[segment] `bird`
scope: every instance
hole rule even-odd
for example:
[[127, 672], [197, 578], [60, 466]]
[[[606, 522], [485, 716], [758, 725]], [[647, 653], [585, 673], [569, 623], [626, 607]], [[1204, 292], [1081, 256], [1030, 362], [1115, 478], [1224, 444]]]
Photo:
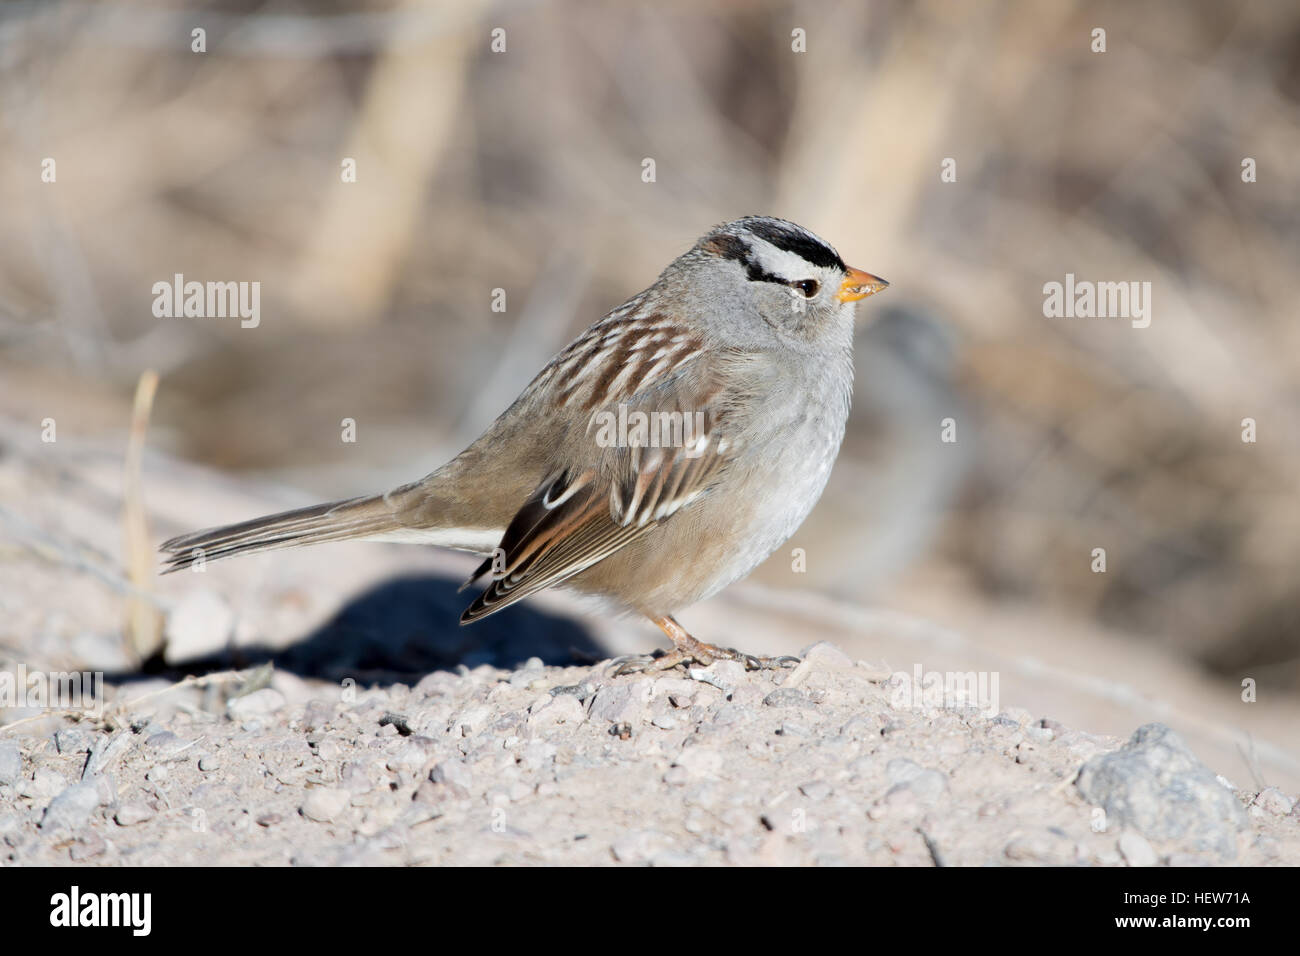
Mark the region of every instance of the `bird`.
[[459, 620], [473, 623], [543, 589], [560, 586], [603, 598], [615, 611], [643, 614], [662, 629], [673, 645], [662, 654], [627, 658], [619, 673], [737, 660], [748, 669], [787, 667], [798, 658], [758, 656], [695, 639], [672, 615], [741, 579], [791, 537], [815, 505], [826, 484], [844, 435], [852, 397], [855, 309], [859, 301], [887, 287], [887, 280], [846, 265], [834, 247], [803, 226], [771, 216], [747, 216], [713, 228], [665, 268], [653, 284], [601, 317], [560, 351], [477, 439], [453, 459], [422, 478], [379, 494], [324, 503], [170, 538], [162, 544], [164, 574], [232, 556], [352, 539], [420, 543], [471, 552], [484, 558], [461, 588], [482, 587]]

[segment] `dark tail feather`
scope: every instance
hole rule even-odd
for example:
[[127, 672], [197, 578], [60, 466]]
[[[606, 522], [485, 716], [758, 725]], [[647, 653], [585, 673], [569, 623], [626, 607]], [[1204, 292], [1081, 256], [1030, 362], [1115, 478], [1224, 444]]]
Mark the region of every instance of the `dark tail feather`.
[[161, 545], [161, 550], [167, 554], [162, 574], [187, 568], [199, 561], [210, 561], [233, 556], [317, 543], [368, 537], [401, 528], [386, 497], [379, 495], [332, 502], [261, 517], [240, 523], [196, 532], [172, 538]]

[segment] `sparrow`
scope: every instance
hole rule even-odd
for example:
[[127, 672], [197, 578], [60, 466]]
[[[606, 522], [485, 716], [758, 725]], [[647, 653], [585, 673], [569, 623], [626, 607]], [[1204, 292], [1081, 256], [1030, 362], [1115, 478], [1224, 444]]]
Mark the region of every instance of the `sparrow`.
[[855, 304], [889, 285], [885, 280], [847, 265], [831, 245], [800, 225], [774, 217], [752, 216], [718, 225], [666, 267], [653, 284], [603, 316], [560, 351], [476, 441], [432, 474], [380, 494], [329, 502], [175, 537], [162, 544], [166, 573], [237, 555], [354, 539], [425, 544], [471, 552], [484, 558], [463, 587], [483, 587], [459, 619], [467, 625], [548, 587], [562, 586], [605, 598], [619, 611], [640, 613], [658, 624], [674, 645], [666, 654], [624, 661], [620, 673], [734, 659], [751, 668], [787, 666], [796, 659], [760, 657], [696, 640], [672, 616], [745, 576], [791, 536], [818, 501], [839, 451], [851, 403]]

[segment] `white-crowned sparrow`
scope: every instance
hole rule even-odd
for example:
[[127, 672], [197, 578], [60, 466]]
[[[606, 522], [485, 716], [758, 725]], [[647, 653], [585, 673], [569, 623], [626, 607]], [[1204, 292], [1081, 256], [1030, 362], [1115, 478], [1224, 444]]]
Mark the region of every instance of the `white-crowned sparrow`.
[[489, 555], [465, 586], [490, 575], [491, 580], [460, 618], [469, 623], [542, 589], [559, 584], [609, 598], [654, 620], [673, 641], [674, 649], [647, 666], [664, 669], [680, 662], [735, 658], [757, 667], [778, 663], [696, 641], [670, 615], [746, 575], [794, 532], [818, 500], [840, 446], [851, 401], [854, 303], [888, 285], [884, 280], [845, 265], [833, 247], [797, 224], [769, 217], [749, 217], [720, 225], [667, 267], [654, 284], [604, 316], [558, 354], [481, 437], [450, 462], [424, 478], [380, 495], [323, 504], [173, 538], [162, 545], [171, 571], [238, 554], [349, 539], [417, 542]]

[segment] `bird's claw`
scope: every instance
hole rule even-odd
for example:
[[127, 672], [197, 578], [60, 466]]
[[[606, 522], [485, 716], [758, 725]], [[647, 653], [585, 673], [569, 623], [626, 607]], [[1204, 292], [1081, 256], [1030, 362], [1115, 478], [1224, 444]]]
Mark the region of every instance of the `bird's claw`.
[[788, 668], [796, 667], [801, 663], [801, 659], [795, 656], [787, 655], [768, 657], [745, 654], [743, 660], [747, 671], [756, 670]]
[[669, 670], [679, 664], [688, 667], [694, 663], [705, 668], [718, 660], [732, 660], [742, 663], [746, 671], [777, 669], [793, 667], [801, 663], [800, 658], [788, 655], [768, 657], [744, 653], [732, 648], [724, 648], [695, 641], [695, 646], [674, 648], [658, 656], [650, 655], [629, 655], [614, 659], [611, 663], [617, 666], [613, 676]]

